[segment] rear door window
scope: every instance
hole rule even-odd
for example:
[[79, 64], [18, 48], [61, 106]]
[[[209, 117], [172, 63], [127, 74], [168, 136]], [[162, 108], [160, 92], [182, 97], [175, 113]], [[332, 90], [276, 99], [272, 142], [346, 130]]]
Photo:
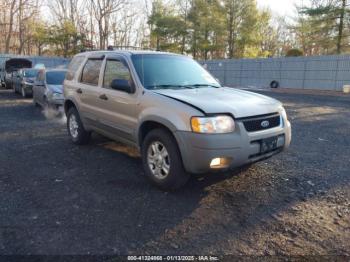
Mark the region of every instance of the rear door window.
[[68, 67], [68, 71], [66, 75], [66, 80], [73, 80], [75, 74], [79, 68], [84, 59], [84, 57], [82, 56], [77, 56], [73, 58]]
[[89, 59], [86, 63], [83, 69], [80, 82], [83, 83], [96, 86], [98, 85], [100, 71], [103, 59]]

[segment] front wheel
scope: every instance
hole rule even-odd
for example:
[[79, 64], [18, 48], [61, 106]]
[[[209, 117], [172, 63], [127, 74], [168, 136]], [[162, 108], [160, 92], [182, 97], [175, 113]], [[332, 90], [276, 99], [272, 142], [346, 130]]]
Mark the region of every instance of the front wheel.
[[167, 191], [173, 191], [181, 187], [186, 184], [190, 176], [184, 169], [180, 152], [176, 141], [170, 132], [164, 129], [155, 129], [147, 134], [143, 142], [141, 150], [144, 170], [146, 175], [150, 180], [154, 184], [161, 189]]
[[90, 138], [91, 134], [90, 132], [86, 131], [83, 125], [78, 112], [76, 108], [72, 108], [68, 111], [67, 116], [67, 129], [73, 143], [79, 145], [83, 145], [88, 143]]

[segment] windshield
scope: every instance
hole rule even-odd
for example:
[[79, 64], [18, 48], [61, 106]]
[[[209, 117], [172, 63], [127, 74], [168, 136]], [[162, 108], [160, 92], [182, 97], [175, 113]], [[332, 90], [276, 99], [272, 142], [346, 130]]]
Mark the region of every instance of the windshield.
[[146, 89], [165, 89], [169, 88], [173, 89], [190, 88], [212, 87], [216, 88], [221, 86], [205, 69], [196, 62], [190, 58], [181, 56], [171, 55], [151, 54], [132, 55], [132, 60], [140, 80], [143, 85]]
[[37, 76], [38, 72], [38, 70], [25, 70], [23, 74], [24, 77], [32, 78]]
[[50, 72], [47, 72], [46, 75], [46, 80], [47, 84], [52, 85], [62, 85], [65, 78], [66, 72], [66, 71], [54, 71]]

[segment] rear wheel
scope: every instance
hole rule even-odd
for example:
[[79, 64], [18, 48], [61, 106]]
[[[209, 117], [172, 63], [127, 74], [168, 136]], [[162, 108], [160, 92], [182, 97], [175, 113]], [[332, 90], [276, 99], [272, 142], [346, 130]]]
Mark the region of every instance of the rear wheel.
[[79, 145], [83, 145], [88, 143], [91, 135], [91, 133], [85, 130], [85, 129], [80, 118], [78, 111], [74, 107], [70, 109], [69, 110], [67, 114], [67, 129], [73, 143]]
[[164, 129], [155, 129], [148, 133], [145, 138], [142, 145], [142, 154], [143, 166], [146, 175], [152, 183], [161, 189], [167, 191], [173, 191], [185, 185], [190, 176], [184, 169], [180, 152], [176, 141], [170, 132]]

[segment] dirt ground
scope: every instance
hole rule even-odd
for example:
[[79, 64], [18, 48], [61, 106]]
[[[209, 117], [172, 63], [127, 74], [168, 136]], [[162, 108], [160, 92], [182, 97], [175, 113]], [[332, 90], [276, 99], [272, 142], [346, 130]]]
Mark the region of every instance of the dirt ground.
[[245, 169], [193, 178], [184, 189], [176, 193], [164, 193], [151, 186], [144, 177], [140, 160], [135, 150], [95, 135], [88, 146], [76, 147], [69, 141], [62, 118], [47, 120], [39, 108], [35, 108], [30, 99], [22, 99], [9, 91], [0, 91], [0, 254], [17, 254], [124, 255], [128, 254], [185, 255], [207, 255], [262, 256], [266, 255], [289, 256], [321, 256], [350, 255], [350, 96], [335, 96], [258, 91], [280, 100], [284, 103], [293, 126], [293, 141], [289, 150], [279, 155]]

